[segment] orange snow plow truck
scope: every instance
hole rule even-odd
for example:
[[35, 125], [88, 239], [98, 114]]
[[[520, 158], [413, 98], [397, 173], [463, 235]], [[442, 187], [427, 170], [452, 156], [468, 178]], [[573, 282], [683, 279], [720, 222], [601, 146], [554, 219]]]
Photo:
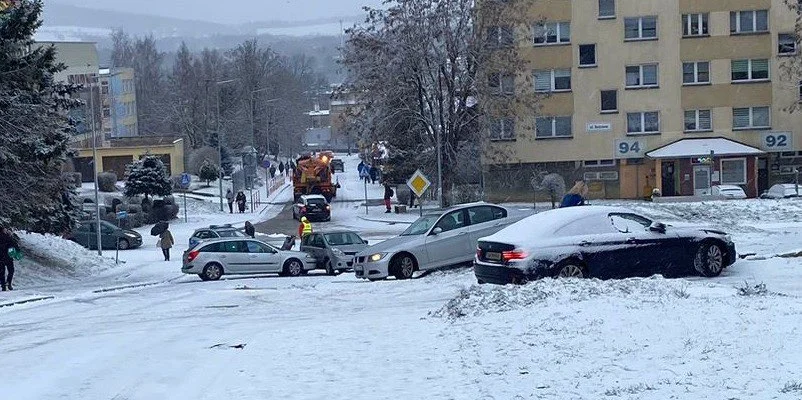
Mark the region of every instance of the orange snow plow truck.
[[297, 202], [301, 195], [316, 194], [323, 195], [330, 202], [337, 194], [337, 189], [341, 186], [333, 181], [333, 173], [330, 167], [330, 163], [333, 157], [332, 152], [322, 152], [315, 156], [307, 155], [299, 157], [296, 161], [296, 169], [293, 178], [294, 199]]

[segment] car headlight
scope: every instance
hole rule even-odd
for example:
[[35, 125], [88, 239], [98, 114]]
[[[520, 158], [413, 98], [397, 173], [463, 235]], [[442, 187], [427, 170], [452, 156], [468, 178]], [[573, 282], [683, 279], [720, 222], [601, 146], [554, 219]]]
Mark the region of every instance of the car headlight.
[[387, 253], [376, 253], [371, 255], [366, 259], [370, 262], [377, 262], [381, 260], [386, 257]]
[[341, 257], [345, 256], [345, 254], [342, 250], [335, 248], [333, 248], [332, 251], [333, 254], [339, 257]]

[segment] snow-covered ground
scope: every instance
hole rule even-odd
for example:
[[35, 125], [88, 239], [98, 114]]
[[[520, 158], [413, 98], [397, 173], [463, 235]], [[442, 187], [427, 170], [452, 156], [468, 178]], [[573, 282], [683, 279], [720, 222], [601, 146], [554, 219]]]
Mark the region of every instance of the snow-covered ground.
[[[755, 253], [732, 266], [719, 278], [592, 280], [545, 280], [518, 287], [477, 286], [471, 270], [437, 272], [408, 281], [362, 282], [347, 274], [331, 277], [317, 274], [299, 278], [235, 277], [211, 283], [180, 275], [179, 257], [191, 232], [202, 225], [264, 220], [276, 215], [282, 206], [270, 204], [262, 214], [220, 215], [214, 203], [193, 202], [188, 223], [174, 222], [171, 228], [178, 241], [173, 262], [164, 262], [146, 228], [144, 248], [120, 253], [125, 264], [90, 267], [62, 288], [51, 280], [0, 296], [0, 301], [50, 295], [53, 299], [0, 308], [0, 366], [5, 371], [1, 399], [393, 399], [414, 398], [437, 399], [797, 399], [802, 397], [802, 330], [798, 329], [802, 308], [802, 258], [792, 257], [802, 249], [802, 201], [747, 200], [685, 204], [615, 202], [675, 225], [709, 225], [731, 232], [741, 254]], [[414, 216], [384, 215], [380, 206], [363, 209], [364, 189], [353, 172], [357, 160], [351, 157], [339, 179], [344, 188], [334, 206], [332, 226], [359, 230], [376, 241], [400, 232]], [[273, 195], [273, 204], [292, 198], [288, 186]], [[381, 186], [369, 186], [369, 199], [381, 198]], [[124, 290], [100, 291], [117, 286], [131, 286]]]

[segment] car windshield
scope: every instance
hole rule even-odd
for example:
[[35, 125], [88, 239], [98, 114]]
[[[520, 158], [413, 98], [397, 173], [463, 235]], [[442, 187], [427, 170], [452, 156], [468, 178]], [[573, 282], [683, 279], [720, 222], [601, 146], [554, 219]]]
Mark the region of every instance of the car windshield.
[[339, 233], [332, 233], [324, 235], [326, 240], [330, 245], [335, 246], [343, 246], [359, 244], [363, 243], [362, 239], [356, 234], [351, 232], [343, 232]]
[[436, 223], [440, 216], [441, 215], [424, 215], [418, 219], [408, 228], [400, 235], [402, 236], [423, 235]]
[[234, 229], [229, 229], [231, 230], [220, 230], [216, 231], [220, 237], [224, 238], [235, 237], [246, 237], [246, 235], [242, 232], [238, 230]]

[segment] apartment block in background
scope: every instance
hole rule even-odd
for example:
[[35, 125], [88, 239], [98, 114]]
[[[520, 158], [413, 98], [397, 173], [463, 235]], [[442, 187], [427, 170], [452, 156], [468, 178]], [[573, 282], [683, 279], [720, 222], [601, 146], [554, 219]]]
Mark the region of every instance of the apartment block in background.
[[100, 70], [99, 78], [100, 86], [101, 107], [103, 135], [105, 141], [121, 138], [139, 137], [138, 130], [136, 92], [133, 68], [117, 68], [111, 69], [105, 68]]
[[704, 1], [694, 0], [540, 0], [533, 2], [527, 13], [531, 24], [510, 39], [527, 61], [533, 87], [519, 87], [523, 79], [512, 78], [517, 91], [537, 91], [545, 97], [537, 114], [488, 119], [491, 146], [509, 156], [501, 163], [484, 160], [485, 186], [490, 198], [532, 200], [532, 178], [548, 173], [560, 173], [569, 185], [577, 178], [588, 182], [594, 198], [641, 198], [656, 188], [665, 196], [688, 196], [709, 194], [711, 185], [726, 184], [739, 185], [751, 196], [756, 196], [774, 183], [793, 181], [795, 167], [802, 164], [802, 114], [785, 111], [800, 100], [800, 78], [787, 79], [780, 72], [782, 62], [798, 51], [794, 34], [796, 14], [781, 0]]

